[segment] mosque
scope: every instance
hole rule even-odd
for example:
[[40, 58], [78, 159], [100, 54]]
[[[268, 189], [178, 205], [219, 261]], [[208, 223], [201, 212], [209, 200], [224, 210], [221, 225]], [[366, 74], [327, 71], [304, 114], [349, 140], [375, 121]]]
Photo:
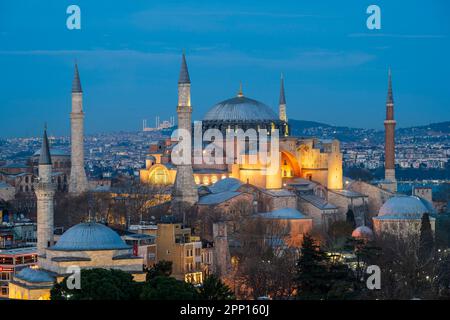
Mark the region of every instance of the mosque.
[[[262, 102], [245, 96], [241, 86], [236, 96], [215, 104], [203, 117], [200, 129], [196, 128], [196, 121], [192, 130], [191, 115], [192, 111], [190, 89], [191, 83], [185, 56], [183, 53], [178, 86], [178, 127], [194, 133], [199, 130], [203, 133], [212, 128], [225, 136], [229, 133], [236, 133], [240, 129], [244, 130], [267, 131], [269, 141], [275, 129], [280, 133], [278, 155], [280, 163], [279, 170], [271, 174], [267, 174], [267, 165], [261, 163], [249, 164], [244, 162], [228, 164], [224, 161], [220, 164], [201, 163], [174, 165], [171, 160], [172, 152], [177, 141], [167, 140], [151, 143], [144, 168], [140, 170], [140, 179], [142, 183], [174, 185], [173, 201], [183, 201], [197, 206], [199, 212], [207, 212], [219, 207], [226, 212], [233, 211], [233, 205], [240, 201], [246, 201], [253, 204], [255, 214], [275, 212], [279, 210], [298, 210], [296, 216], [305, 216], [303, 230], [310, 230], [308, 219], [312, 220], [312, 227], [327, 230], [329, 225], [335, 221], [348, 219], [350, 214], [354, 217], [357, 227], [365, 227], [356, 231], [355, 235], [369, 232], [401, 232], [398, 230], [417, 230], [423, 213], [435, 214], [431, 202], [416, 195], [412, 196], [398, 195], [395, 173], [395, 131], [394, 106], [391, 71], [388, 75], [388, 91], [386, 103], [385, 138], [385, 178], [381, 181], [371, 184], [360, 181], [352, 181], [343, 177], [343, 164], [339, 141], [296, 137], [290, 135], [283, 76], [281, 77], [278, 114], [270, 107]], [[222, 150], [224, 160], [228, 156], [224, 145], [219, 143], [217, 147]], [[232, 155], [239, 154], [250, 149], [247, 144]], [[197, 155], [192, 152], [192, 160]], [[393, 225], [401, 226], [394, 229]], [[432, 220], [434, 230], [434, 218]]]
[[[200, 215], [207, 215], [219, 208], [226, 214], [235, 214], [245, 204], [251, 207], [254, 217], [273, 221], [277, 220], [291, 227], [291, 234], [283, 241], [294, 246], [301, 245], [303, 235], [315, 228], [326, 231], [331, 223], [353, 217], [356, 226], [353, 237], [368, 239], [387, 233], [405, 236], [419, 233], [422, 216], [426, 213], [431, 215], [432, 230], [435, 230], [435, 211], [431, 202], [431, 193], [426, 198], [422, 192], [409, 196], [396, 194], [397, 184], [395, 176], [395, 125], [391, 73], [389, 72], [385, 127], [385, 179], [373, 184], [343, 178], [342, 155], [338, 140], [329, 141], [316, 138], [302, 138], [290, 136], [283, 77], [281, 83], [278, 116], [270, 107], [263, 103], [245, 96], [241, 88], [236, 96], [216, 104], [204, 115], [202, 133], [211, 128], [223, 133], [241, 129], [267, 132], [269, 142], [277, 128], [280, 133], [279, 150], [277, 156], [280, 161], [279, 169], [268, 175], [265, 164], [234, 163], [230, 164], [189, 163], [173, 164], [171, 158], [176, 142], [191, 138], [178, 136], [176, 141], [167, 140], [151, 143], [144, 167], [140, 172], [140, 179], [143, 183], [173, 185], [171, 204], [186, 203], [195, 207]], [[51, 286], [67, 276], [67, 267], [77, 264], [81, 269], [96, 268], [117, 269], [130, 273], [136, 281], [145, 281], [143, 257], [134, 254], [132, 248], [125, 243], [116, 232], [106, 226], [92, 221], [78, 224], [70, 228], [55, 242], [54, 235], [54, 197], [57, 186], [53, 173], [52, 156], [45, 129], [42, 147], [38, 155], [38, 166], [39, 178], [34, 187], [37, 199], [37, 242], [38, 268], [26, 268], [15, 274], [9, 285], [9, 297], [13, 299], [49, 299]], [[70, 177], [68, 183], [69, 192], [76, 195], [88, 191], [89, 186], [84, 167], [83, 125], [84, 117], [82, 101], [83, 94], [76, 64], [72, 90]], [[192, 133], [190, 81], [185, 55], [183, 53], [178, 88], [178, 127]], [[223, 225], [220, 231], [220, 239], [226, 239], [227, 228], [234, 226]], [[255, 141], [249, 141], [234, 155], [239, 156]], [[203, 239], [211, 241], [210, 233], [205, 225]], [[230, 253], [214, 257], [226, 260]], [[225, 240], [222, 248], [224, 253], [229, 249]], [[219, 265], [226, 266], [229, 261], [222, 261]]]
[[[245, 96], [241, 88], [236, 96], [216, 104], [206, 113], [201, 123], [203, 133], [210, 128], [222, 133], [224, 137], [230, 132], [253, 130], [258, 133], [265, 129], [269, 137], [275, 129], [279, 130], [280, 139], [278, 156], [281, 165], [279, 170], [274, 174], [266, 174], [266, 168], [262, 163], [250, 164], [226, 164], [227, 161], [220, 161], [224, 164], [194, 164], [192, 168], [196, 185], [209, 185], [225, 178], [233, 178], [266, 189], [280, 189], [284, 185], [295, 183], [297, 178], [305, 179], [318, 182], [325, 187], [332, 190], [339, 190], [343, 188], [342, 171], [342, 156], [338, 140], [302, 139], [289, 136], [289, 129], [283, 77], [281, 83], [279, 103], [279, 116], [270, 107], [263, 103]], [[174, 141], [166, 140], [152, 144], [146, 159], [145, 168], [140, 171], [140, 178], [142, 182], [156, 184], [172, 184], [176, 181], [177, 169], [171, 162], [171, 153], [174, 145]], [[183, 54], [179, 83], [180, 102], [187, 104], [178, 107], [178, 114], [187, 110], [192, 110], [190, 103], [190, 79], [185, 57]], [[222, 158], [226, 159], [228, 155], [224, 150]], [[216, 147], [226, 149], [222, 144]], [[236, 151], [235, 159], [240, 154]]]

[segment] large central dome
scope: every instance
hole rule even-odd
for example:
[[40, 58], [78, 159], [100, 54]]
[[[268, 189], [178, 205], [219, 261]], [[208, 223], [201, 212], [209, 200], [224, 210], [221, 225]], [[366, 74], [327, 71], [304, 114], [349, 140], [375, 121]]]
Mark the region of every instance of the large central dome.
[[240, 96], [235, 97], [221, 102], [212, 107], [206, 114], [203, 120], [208, 121], [227, 121], [231, 122], [240, 121], [278, 121], [278, 118], [274, 111], [268, 106], [258, 101], [240, 95]]

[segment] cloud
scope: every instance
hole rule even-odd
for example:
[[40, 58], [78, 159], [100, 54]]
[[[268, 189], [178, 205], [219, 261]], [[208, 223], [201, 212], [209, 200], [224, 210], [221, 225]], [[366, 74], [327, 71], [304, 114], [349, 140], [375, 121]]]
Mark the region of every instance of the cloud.
[[202, 32], [209, 33], [213, 31], [218, 32], [224, 31], [227, 32], [231, 29], [242, 31], [251, 30], [255, 32], [263, 33], [267, 30], [282, 29], [288, 25], [293, 29], [292, 22], [296, 19], [315, 18], [324, 17], [319, 15], [298, 13], [280, 12], [225, 11], [207, 11], [187, 9], [177, 11], [151, 10], [141, 11], [134, 14], [130, 17], [130, 21], [137, 27], [148, 31], [161, 30], [173, 30], [187, 32]]
[[[356, 66], [366, 63], [375, 59], [374, 55], [362, 52], [333, 51], [320, 49], [314, 50], [295, 51], [289, 53], [285, 53], [283, 57], [268, 57], [258, 53], [249, 54], [238, 51], [226, 50], [222, 47], [206, 47], [192, 48], [188, 53], [189, 60], [201, 65], [216, 67], [222, 67], [255, 66], [259, 68], [278, 69], [311, 69], [340, 68]], [[126, 62], [134, 64], [171, 64], [180, 59], [180, 51], [176, 49], [171, 49], [165, 52], [152, 52], [129, 49], [120, 49], [116, 50], [104, 49], [91, 49], [89, 50], [22, 50], [0, 51], [0, 55], [19, 55], [42, 56], [49, 56], [83, 60], [83, 64], [87, 66], [99, 67], [101, 65], [114, 66], [118, 63], [122, 63]]]
[[446, 35], [432, 34], [396, 34], [374, 33], [353, 33], [347, 35], [348, 37], [355, 38], [368, 37], [393, 38], [414, 39], [440, 39], [448, 37]]

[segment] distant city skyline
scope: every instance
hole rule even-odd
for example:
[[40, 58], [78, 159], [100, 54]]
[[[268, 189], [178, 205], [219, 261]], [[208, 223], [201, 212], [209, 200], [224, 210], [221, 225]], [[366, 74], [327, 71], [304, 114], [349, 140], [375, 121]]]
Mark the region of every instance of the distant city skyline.
[[168, 119], [176, 114], [178, 74], [182, 49], [186, 50], [192, 84], [193, 120], [199, 120], [215, 104], [236, 94], [242, 81], [244, 95], [260, 101], [277, 111], [280, 73], [284, 73], [288, 119], [316, 121], [333, 125], [383, 130], [387, 87], [387, 69], [391, 66], [397, 125], [401, 128], [450, 120], [450, 95], [447, 76], [450, 72], [450, 65], [446, 59], [450, 54], [448, 13], [449, 5], [445, 0], [430, 1], [416, 0], [400, 3], [389, 1], [375, 1], [382, 13], [382, 30], [374, 31], [366, 29], [366, 9], [369, 4], [358, 1], [316, 3], [292, 1], [262, 3], [255, 0], [244, 3], [212, 1], [199, 3], [170, 1], [150, 3], [140, 1], [112, 6], [107, 2], [79, 1], [75, 3], [81, 7], [82, 29], [69, 31], [65, 25], [67, 2], [41, 1], [38, 6], [30, 1], [1, 3], [0, 8], [0, 69], [3, 75], [0, 79], [0, 137], [39, 136], [46, 121], [51, 135], [66, 136], [70, 135], [70, 102], [74, 60], [78, 63], [84, 94], [86, 134], [116, 131], [141, 131], [143, 119]]

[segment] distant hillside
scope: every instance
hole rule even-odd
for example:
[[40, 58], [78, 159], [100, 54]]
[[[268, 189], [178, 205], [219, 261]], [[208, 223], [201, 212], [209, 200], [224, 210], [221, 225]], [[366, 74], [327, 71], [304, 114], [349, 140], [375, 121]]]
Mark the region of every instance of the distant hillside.
[[326, 124], [312, 121], [298, 120], [293, 119], [289, 119], [289, 125], [290, 125], [292, 129], [298, 130], [302, 130], [306, 129], [322, 127], [331, 127], [331, 125]]
[[419, 131], [423, 132], [427, 132], [430, 134], [434, 134], [438, 133], [445, 134], [450, 134], [450, 121], [444, 121], [446, 122], [434, 123], [428, 125], [411, 127], [407, 128], [402, 128], [398, 130], [401, 133], [410, 133]]
[[[325, 139], [337, 139], [344, 142], [368, 141], [377, 142], [381, 142], [384, 138], [384, 130], [365, 129], [357, 128], [335, 126], [318, 122], [290, 119], [289, 121], [291, 133], [292, 136], [315, 137], [319, 137]], [[450, 121], [406, 128], [401, 128], [397, 129], [397, 137], [407, 136], [424, 137], [437, 137], [450, 135]]]

